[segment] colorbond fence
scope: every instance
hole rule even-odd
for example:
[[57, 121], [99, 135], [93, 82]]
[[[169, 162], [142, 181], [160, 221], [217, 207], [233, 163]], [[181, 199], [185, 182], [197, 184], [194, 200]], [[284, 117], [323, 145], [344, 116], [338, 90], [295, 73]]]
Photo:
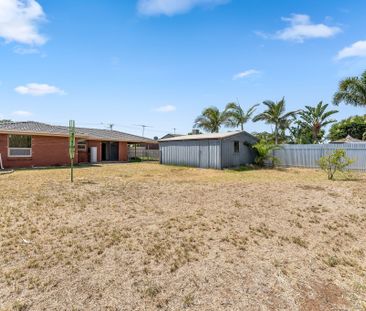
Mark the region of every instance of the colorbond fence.
[[366, 171], [366, 143], [349, 143], [345, 144], [337, 144], [301, 145], [303, 144], [295, 145], [281, 145], [280, 149], [274, 151], [274, 156], [278, 158], [280, 162], [279, 166], [286, 167], [294, 167], [317, 168], [319, 167], [318, 162], [320, 158], [337, 149], [344, 149], [346, 152], [348, 157], [355, 161], [349, 167], [350, 170], [357, 170]]

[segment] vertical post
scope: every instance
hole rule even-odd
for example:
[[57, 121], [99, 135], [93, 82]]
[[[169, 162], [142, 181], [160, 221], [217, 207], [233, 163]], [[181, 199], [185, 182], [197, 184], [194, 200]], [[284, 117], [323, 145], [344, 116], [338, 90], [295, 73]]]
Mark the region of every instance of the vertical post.
[[70, 120], [69, 123], [69, 153], [71, 168], [71, 181], [73, 184], [74, 180], [74, 166], [75, 148], [75, 122], [74, 120]]
[[136, 142], [134, 146], [135, 156], [135, 162], [137, 158], [137, 149]]
[[1, 152], [0, 155], [0, 169], [3, 170], [4, 170], [4, 167], [3, 166]]

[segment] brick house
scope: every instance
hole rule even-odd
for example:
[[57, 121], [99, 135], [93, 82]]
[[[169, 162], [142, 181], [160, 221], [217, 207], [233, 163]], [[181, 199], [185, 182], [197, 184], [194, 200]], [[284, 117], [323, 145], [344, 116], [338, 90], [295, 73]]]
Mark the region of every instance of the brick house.
[[[66, 165], [70, 163], [68, 150], [69, 144], [69, 138], [68, 127], [64, 126], [57, 126], [31, 121], [25, 122], [12, 122], [0, 124], [0, 152], [4, 168], [55, 166]], [[124, 162], [128, 161], [128, 144], [157, 144], [154, 140], [113, 130], [109, 130], [89, 128], [76, 128], [76, 142], [75, 163], [83, 163], [111, 161], [117, 161]]]

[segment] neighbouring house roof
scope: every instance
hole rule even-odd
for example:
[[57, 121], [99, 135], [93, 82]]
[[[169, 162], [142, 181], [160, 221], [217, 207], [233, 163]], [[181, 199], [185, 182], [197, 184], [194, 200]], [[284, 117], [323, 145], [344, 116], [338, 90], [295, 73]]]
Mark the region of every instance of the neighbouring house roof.
[[165, 135], [160, 138], [160, 140], [171, 138], [176, 137], [183, 136], [185, 135], [179, 134], [175, 134], [169, 133]]
[[361, 140], [351, 137], [353, 136], [347, 135], [347, 137], [345, 138], [330, 142], [333, 143], [366, 143], [366, 141]]
[[[13, 134], [43, 135], [46, 136], [56, 136], [65, 137], [69, 136], [69, 130], [67, 126], [61, 126], [51, 125], [39, 122], [29, 121], [24, 122], [11, 122], [0, 124], [0, 133]], [[116, 141], [121, 141], [133, 143], [157, 143], [156, 141], [147, 138], [118, 131], [112, 130], [102, 129], [88, 128], [84, 128], [76, 127], [76, 137], [91, 140]]]
[[187, 135], [175, 137], [164, 139], [158, 140], [162, 142], [175, 141], [195, 140], [216, 139], [223, 139], [231, 137], [240, 134], [244, 133], [247, 135], [256, 139], [255, 137], [248, 133], [244, 131], [232, 131], [234, 132], [218, 133], [211, 133], [192, 135]]

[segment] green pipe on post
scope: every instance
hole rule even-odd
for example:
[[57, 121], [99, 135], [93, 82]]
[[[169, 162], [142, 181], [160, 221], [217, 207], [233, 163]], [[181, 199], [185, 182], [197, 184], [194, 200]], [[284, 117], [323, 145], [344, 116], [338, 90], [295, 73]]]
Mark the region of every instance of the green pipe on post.
[[74, 180], [74, 166], [75, 148], [75, 122], [74, 120], [70, 120], [69, 123], [69, 153], [71, 168], [71, 181], [73, 184]]

